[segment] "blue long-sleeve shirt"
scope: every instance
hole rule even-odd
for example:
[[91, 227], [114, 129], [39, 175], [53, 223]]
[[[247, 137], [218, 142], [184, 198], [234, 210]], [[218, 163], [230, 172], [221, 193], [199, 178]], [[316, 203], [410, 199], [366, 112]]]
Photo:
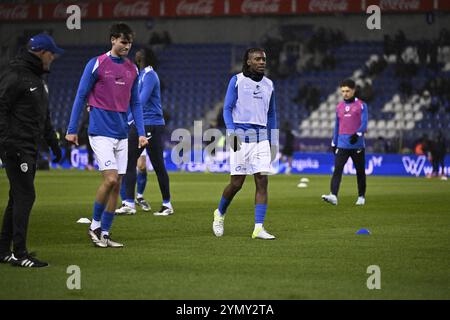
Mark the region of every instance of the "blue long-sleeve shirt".
[[[162, 108], [160, 90], [160, 81], [158, 76], [156, 72], [150, 65], [140, 71], [139, 76], [138, 93], [139, 91], [139, 99], [142, 106], [143, 112], [144, 125], [165, 125], [165, 121], [163, 116], [163, 112]], [[128, 123], [132, 123], [134, 122], [132, 113], [128, 111]]]
[[[128, 135], [129, 126], [127, 120], [127, 112], [120, 112], [101, 109], [91, 105], [88, 134], [94, 136], [104, 136], [119, 139], [125, 139]], [[70, 134], [77, 134], [78, 124], [81, 113], [85, 107], [86, 101], [88, 96], [98, 79], [98, 69], [95, 67], [98, 57], [94, 57], [87, 63], [80, 81], [76, 97], [73, 105], [67, 133]], [[136, 77], [131, 90], [130, 109], [134, 119], [136, 119], [136, 125], [139, 136], [145, 136], [143, 120], [139, 113], [142, 114], [142, 108], [139, 101], [138, 88], [138, 78]], [[119, 57], [108, 56], [114, 63], [124, 63], [125, 60]]]
[[161, 101], [160, 88], [160, 81], [158, 76], [155, 70], [150, 66], [148, 66], [140, 71], [139, 76], [139, 84], [138, 89], [139, 95], [139, 99], [143, 109], [143, 116], [145, 125], [165, 125]]

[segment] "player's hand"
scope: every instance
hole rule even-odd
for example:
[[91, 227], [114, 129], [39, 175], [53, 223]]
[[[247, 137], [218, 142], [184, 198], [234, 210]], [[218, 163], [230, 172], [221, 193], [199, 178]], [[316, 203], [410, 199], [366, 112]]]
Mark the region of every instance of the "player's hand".
[[56, 141], [54, 144], [50, 145], [50, 148], [53, 153], [54, 157], [52, 160], [53, 163], [59, 163], [62, 157], [62, 152], [60, 147], [58, 143]]
[[78, 140], [78, 135], [76, 134], [67, 134], [65, 137], [66, 140], [76, 145], [77, 146], [79, 145]]
[[144, 136], [139, 136], [139, 148], [141, 148], [145, 147], [148, 143], [148, 141], [146, 137]]
[[235, 153], [241, 149], [241, 145], [242, 143], [240, 139], [236, 134], [232, 133], [233, 134], [229, 134], [227, 138], [228, 139], [228, 143]]
[[349, 140], [350, 144], [354, 145], [358, 140], [358, 136], [357, 133], [354, 133], [354, 134], [350, 136]]

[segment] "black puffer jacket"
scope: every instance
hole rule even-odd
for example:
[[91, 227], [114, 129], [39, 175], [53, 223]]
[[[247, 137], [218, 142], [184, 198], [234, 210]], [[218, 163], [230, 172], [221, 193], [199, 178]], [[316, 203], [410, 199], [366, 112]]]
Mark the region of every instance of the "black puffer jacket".
[[41, 60], [33, 54], [23, 49], [0, 73], [0, 150], [6, 151], [10, 150], [19, 151], [36, 157], [38, 145], [43, 138], [50, 147], [58, 145], [57, 136], [52, 126], [48, 108], [48, 88], [42, 77], [45, 72]]

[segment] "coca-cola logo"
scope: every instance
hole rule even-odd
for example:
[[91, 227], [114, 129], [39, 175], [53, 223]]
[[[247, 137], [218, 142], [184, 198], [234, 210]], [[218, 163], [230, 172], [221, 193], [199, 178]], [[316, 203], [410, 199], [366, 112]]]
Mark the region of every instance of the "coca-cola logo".
[[309, 4], [309, 11], [314, 12], [344, 12], [348, 10], [349, 5], [348, 0], [311, 0]]
[[149, 2], [147, 1], [139, 1], [131, 3], [118, 2], [115, 6], [113, 11], [113, 15], [116, 17], [142, 17], [149, 16], [150, 12]]
[[6, 7], [0, 6], [0, 20], [23, 20], [28, 18], [29, 16], [29, 6], [27, 5], [15, 5], [17, 6], [10, 7]]
[[214, 9], [214, 0], [198, 0], [194, 1], [184, 0], [177, 5], [176, 10], [176, 14], [179, 15], [210, 15], [213, 13]]
[[241, 11], [244, 13], [278, 13], [280, 10], [280, 0], [244, 0], [244, 1], [241, 6]]
[[410, 11], [419, 10], [421, 1], [419, 0], [380, 0], [380, 9], [383, 10], [393, 10]]
[[[60, 18], [64, 19], [68, 17], [67, 8], [71, 5], [69, 4], [63, 4], [61, 3], [57, 5], [56, 6], [53, 12], [53, 17], [56, 18]], [[81, 17], [87, 17], [88, 13], [88, 8], [89, 4], [87, 3], [78, 3], [76, 4], [79, 8], [80, 6], [81, 13]]]

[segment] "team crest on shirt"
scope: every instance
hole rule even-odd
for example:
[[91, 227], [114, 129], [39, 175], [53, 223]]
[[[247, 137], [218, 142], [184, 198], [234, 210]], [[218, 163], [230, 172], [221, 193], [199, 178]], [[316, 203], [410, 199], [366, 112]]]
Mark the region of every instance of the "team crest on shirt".
[[350, 107], [351, 106], [347, 105], [345, 107], [345, 112], [349, 112], [350, 111]]
[[20, 163], [20, 168], [22, 172], [26, 173], [28, 170], [28, 164], [26, 163], [22, 163], [21, 165]]

